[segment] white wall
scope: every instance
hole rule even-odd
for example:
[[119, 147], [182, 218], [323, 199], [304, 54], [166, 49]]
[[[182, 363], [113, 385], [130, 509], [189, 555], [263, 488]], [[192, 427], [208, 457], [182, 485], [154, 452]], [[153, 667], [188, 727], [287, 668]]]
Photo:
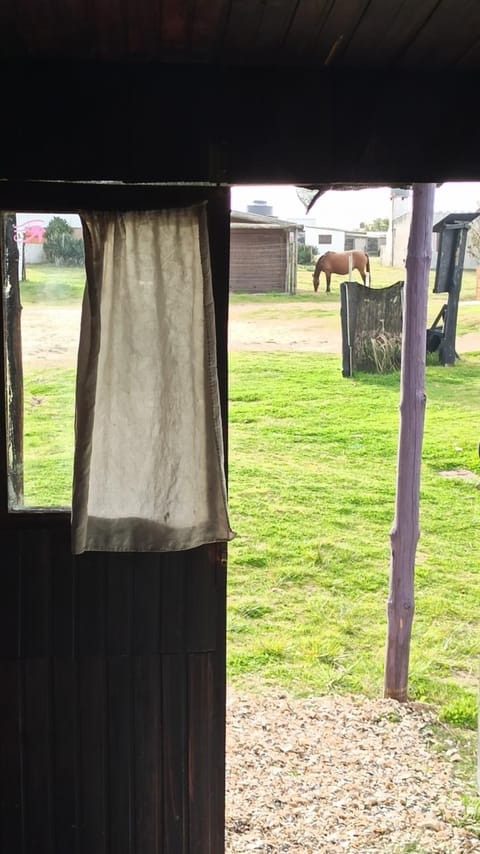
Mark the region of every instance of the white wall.
[[[411, 222], [411, 212], [406, 212], [394, 221], [394, 231], [393, 235], [394, 239], [393, 266], [400, 267], [404, 266], [407, 253]], [[464, 261], [463, 269], [476, 269], [480, 262], [469, 251], [469, 243], [470, 231], [467, 240], [467, 244]], [[437, 241], [438, 235], [435, 231], [432, 235], [432, 248], [431, 269], [436, 269], [437, 259]], [[391, 256], [391, 247], [387, 247], [387, 250], [381, 254], [381, 263], [390, 266], [392, 261]], [[448, 214], [440, 212], [435, 212], [434, 217], [434, 222], [437, 222]]]
[[[327, 251], [344, 252], [345, 232], [341, 230], [315, 226], [317, 227], [305, 226], [305, 244], [313, 246], [317, 248], [317, 254], [322, 255]], [[331, 238], [329, 243], [319, 243], [319, 235]]]

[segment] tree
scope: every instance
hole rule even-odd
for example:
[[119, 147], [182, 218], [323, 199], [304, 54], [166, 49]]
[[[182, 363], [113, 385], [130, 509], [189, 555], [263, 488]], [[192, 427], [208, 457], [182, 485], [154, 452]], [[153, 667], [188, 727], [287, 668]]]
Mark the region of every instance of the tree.
[[388, 231], [389, 227], [389, 221], [388, 216], [384, 218], [378, 218], [374, 219], [370, 225], [369, 230], [374, 231]]
[[371, 231], [388, 231], [389, 227], [389, 219], [377, 217], [369, 223], [362, 221], [359, 226], [362, 230]]
[[298, 263], [306, 265], [314, 263], [315, 247], [303, 244], [298, 244]]
[[48, 261], [57, 265], [63, 264], [69, 266], [80, 266], [84, 261], [84, 256], [83, 241], [74, 237], [73, 230], [66, 220], [61, 217], [53, 217], [45, 230], [44, 237], [44, 251]]

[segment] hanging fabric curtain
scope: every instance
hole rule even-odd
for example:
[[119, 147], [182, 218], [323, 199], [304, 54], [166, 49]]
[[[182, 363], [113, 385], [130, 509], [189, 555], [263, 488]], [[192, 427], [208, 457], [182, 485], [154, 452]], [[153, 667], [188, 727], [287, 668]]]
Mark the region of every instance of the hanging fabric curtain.
[[82, 312], [76, 392], [76, 432], [72, 510], [72, 550], [76, 554], [86, 551], [175, 551], [232, 538], [227, 510], [216, 359], [214, 316], [205, 205], [187, 208], [152, 212], [82, 214], [87, 276], [87, 283]]

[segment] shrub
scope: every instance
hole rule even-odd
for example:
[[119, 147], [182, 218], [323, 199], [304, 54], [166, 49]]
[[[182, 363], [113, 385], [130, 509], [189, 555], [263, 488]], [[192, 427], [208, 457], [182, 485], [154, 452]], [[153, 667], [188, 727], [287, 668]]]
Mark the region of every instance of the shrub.
[[60, 217], [53, 217], [45, 230], [44, 237], [44, 251], [48, 261], [57, 265], [74, 266], [81, 266], [84, 262], [84, 252], [83, 241], [75, 238], [73, 234], [73, 230], [66, 220]]
[[298, 256], [297, 256], [299, 264], [310, 264], [314, 263], [315, 247], [308, 245], [303, 244], [299, 244], [298, 247]]

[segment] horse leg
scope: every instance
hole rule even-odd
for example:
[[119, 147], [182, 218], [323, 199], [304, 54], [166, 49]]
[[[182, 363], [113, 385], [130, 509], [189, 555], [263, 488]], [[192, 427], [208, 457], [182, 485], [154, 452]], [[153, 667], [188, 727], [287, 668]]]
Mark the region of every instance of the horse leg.
[[326, 292], [330, 292], [330, 287], [331, 273], [329, 272], [325, 272], [326, 278]]

